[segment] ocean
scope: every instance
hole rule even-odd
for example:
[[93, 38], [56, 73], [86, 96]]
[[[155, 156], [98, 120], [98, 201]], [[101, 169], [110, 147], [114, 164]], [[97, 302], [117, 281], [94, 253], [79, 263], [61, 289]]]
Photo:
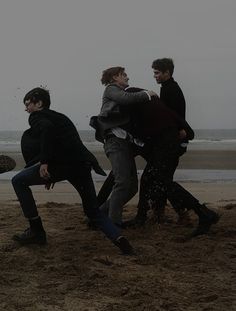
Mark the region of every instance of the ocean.
[[[211, 149], [226, 150], [236, 150], [236, 129], [195, 129], [195, 139], [189, 143], [189, 149], [207, 150]], [[0, 131], [0, 151], [4, 152], [9, 151], [20, 151], [20, 141], [23, 131]], [[98, 148], [103, 145], [95, 140], [95, 132], [92, 130], [80, 130], [79, 133], [83, 142], [91, 149]]]
[[[195, 129], [195, 139], [189, 143], [188, 150], [236, 150], [236, 129]], [[208, 182], [215, 181], [223, 181], [227, 182], [236, 181], [236, 170], [223, 170], [193, 169], [195, 170], [187, 169], [178, 169], [175, 175], [175, 179], [179, 181], [194, 181], [198, 182], [201, 181]], [[7, 153], [16, 152], [20, 152], [20, 141], [23, 131], [0, 131], [0, 152]], [[87, 146], [90, 151], [102, 150], [102, 144], [95, 140], [95, 132], [92, 130], [81, 130], [79, 133], [83, 142]], [[17, 172], [8, 172], [10, 173], [0, 174], [0, 180], [8, 180]], [[95, 181], [103, 180], [104, 178], [98, 175], [93, 174]], [[142, 173], [139, 170], [139, 175]]]

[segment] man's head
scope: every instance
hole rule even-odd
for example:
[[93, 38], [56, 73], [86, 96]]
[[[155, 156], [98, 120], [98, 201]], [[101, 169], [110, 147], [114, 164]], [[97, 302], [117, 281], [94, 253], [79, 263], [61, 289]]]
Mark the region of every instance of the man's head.
[[25, 96], [23, 100], [24, 104], [26, 108], [25, 110], [30, 113], [40, 110], [49, 108], [51, 103], [49, 91], [43, 88], [39, 87], [37, 87], [28, 92]]
[[158, 84], [162, 83], [168, 80], [172, 77], [174, 70], [174, 64], [172, 59], [168, 58], [163, 58], [161, 59], [157, 59], [153, 61], [152, 65], [154, 76]]
[[125, 88], [129, 86], [128, 82], [129, 80], [129, 79], [125, 71], [125, 69], [126, 68], [117, 66], [118, 67], [112, 67], [105, 70], [103, 72], [102, 76], [101, 81], [103, 85], [107, 85], [111, 83], [114, 83], [118, 85], [122, 88]]

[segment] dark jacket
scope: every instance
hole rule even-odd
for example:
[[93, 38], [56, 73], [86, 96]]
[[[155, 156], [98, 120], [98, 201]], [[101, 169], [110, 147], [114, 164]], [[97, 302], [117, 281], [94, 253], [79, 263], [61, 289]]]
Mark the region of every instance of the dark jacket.
[[[134, 106], [126, 113], [129, 113], [131, 119], [132, 127], [131, 133], [136, 137], [140, 138], [144, 141], [157, 138], [170, 128], [175, 128], [179, 130], [183, 129], [186, 131], [188, 140], [192, 140], [194, 137], [194, 132], [187, 122], [176, 113], [161, 102], [161, 100], [157, 97], [152, 97], [150, 101], [144, 104], [141, 103]], [[135, 87], [126, 89], [127, 92], [136, 92], [141, 90]]]
[[58, 165], [65, 165], [78, 166], [85, 162], [90, 162], [95, 171], [104, 175], [105, 173], [99, 166], [97, 161], [93, 154], [86, 148], [80, 138], [78, 131], [70, 119], [65, 115], [49, 109], [42, 109], [44, 110], [37, 111], [30, 114], [29, 119], [30, 128], [23, 134], [21, 142], [22, 150], [23, 155], [26, 161], [27, 167], [39, 161], [41, 164]]
[[162, 84], [160, 92], [160, 98], [163, 103], [169, 108], [174, 111], [181, 117], [185, 120], [186, 112], [186, 104], [184, 96], [182, 91], [177, 82], [171, 77], [171, 78], [164, 82]]

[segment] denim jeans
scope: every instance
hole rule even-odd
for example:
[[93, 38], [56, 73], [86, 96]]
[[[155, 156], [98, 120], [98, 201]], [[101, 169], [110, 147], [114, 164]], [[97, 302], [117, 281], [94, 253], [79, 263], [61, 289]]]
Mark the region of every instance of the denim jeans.
[[[97, 205], [96, 193], [93, 181], [91, 175], [91, 170], [89, 164], [81, 163], [78, 167], [70, 166], [59, 166], [49, 167], [49, 171], [51, 176], [50, 182], [56, 182], [64, 180], [68, 180], [74, 187], [81, 196], [84, 211], [87, 217], [101, 229], [109, 239], [114, 240], [120, 236], [120, 231], [105, 214], [100, 211]], [[24, 169], [12, 178], [12, 184], [19, 201], [25, 217], [28, 218], [32, 218], [38, 216], [37, 208], [30, 186], [37, 185], [43, 185], [48, 182], [41, 178], [39, 173], [40, 163], [31, 167]]]
[[100, 206], [100, 209], [105, 212], [108, 212], [109, 217], [114, 223], [118, 224], [122, 224], [122, 215], [123, 207], [136, 193], [138, 189], [138, 185], [137, 172], [134, 156], [131, 143], [123, 139], [115, 137], [111, 137], [105, 142], [104, 147], [105, 152], [107, 156], [111, 163], [113, 175], [114, 175], [114, 184], [110, 198], [106, 202]]

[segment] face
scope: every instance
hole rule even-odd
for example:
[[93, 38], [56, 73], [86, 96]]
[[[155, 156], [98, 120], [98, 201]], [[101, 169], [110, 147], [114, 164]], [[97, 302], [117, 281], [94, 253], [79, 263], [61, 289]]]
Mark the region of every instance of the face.
[[159, 71], [158, 69], [154, 69], [153, 71], [154, 75], [154, 79], [155, 78], [157, 83], [160, 84], [166, 81], [170, 78], [169, 70], [168, 70], [164, 72]]
[[128, 82], [129, 80], [129, 79], [125, 71], [118, 74], [119, 75], [113, 76], [113, 78], [114, 82], [122, 88], [125, 88], [129, 86]]
[[35, 103], [31, 102], [33, 101], [27, 100], [24, 103], [25, 107], [25, 111], [29, 113], [29, 114], [35, 111], [38, 111], [42, 109], [42, 104], [41, 102]]

